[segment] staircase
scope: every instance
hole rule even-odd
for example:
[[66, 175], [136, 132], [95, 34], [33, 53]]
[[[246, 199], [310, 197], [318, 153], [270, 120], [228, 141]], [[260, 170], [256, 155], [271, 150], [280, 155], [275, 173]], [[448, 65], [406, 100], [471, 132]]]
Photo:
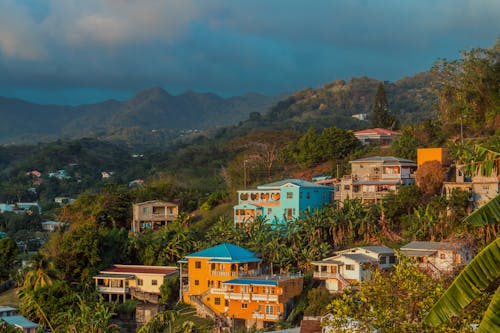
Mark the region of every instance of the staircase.
[[350, 285], [350, 283], [346, 280], [345, 279], [342, 275], [342, 274], [337, 273], [336, 275], [336, 279], [337, 279], [341, 282], [342, 286], [342, 290], [348, 288]]
[[226, 317], [218, 314], [202, 301], [203, 297], [210, 293], [209, 290], [200, 295], [189, 295], [189, 299], [192, 305], [194, 305], [199, 315], [208, 317], [212, 318], [218, 327], [231, 327]]

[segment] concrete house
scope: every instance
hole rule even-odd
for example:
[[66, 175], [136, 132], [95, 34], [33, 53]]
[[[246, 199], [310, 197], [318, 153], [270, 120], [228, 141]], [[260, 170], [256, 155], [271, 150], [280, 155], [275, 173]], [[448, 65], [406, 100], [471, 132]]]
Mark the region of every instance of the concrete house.
[[261, 259], [249, 250], [230, 244], [222, 244], [188, 255], [184, 259], [179, 261], [181, 274], [181, 299], [186, 303], [193, 305], [197, 310], [197, 314], [213, 318], [218, 327], [250, 327], [254, 325], [258, 328], [262, 328], [270, 323], [274, 323], [282, 319], [285, 312], [290, 305], [291, 299], [302, 291], [303, 277], [286, 275], [280, 276], [273, 276], [263, 275], [261, 269]]
[[414, 174], [417, 168], [417, 164], [413, 161], [391, 156], [374, 156], [355, 160], [349, 162], [351, 165], [351, 175], [347, 175], [342, 178], [335, 192], [335, 200], [341, 202], [347, 199], [359, 199], [365, 203], [376, 203], [391, 191], [396, 193], [399, 185], [415, 185], [415, 178]]
[[324, 205], [330, 203], [333, 190], [332, 187], [322, 185], [299, 179], [287, 179], [259, 186], [255, 189], [238, 191], [238, 205], [234, 206], [234, 223], [246, 223], [254, 221], [255, 218], [262, 217], [266, 219], [268, 223], [278, 223], [288, 220], [296, 219], [308, 210], [320, 209]]
[[133, 204], [133, 218], [131, 228], [131, 233], [137, 234], [149, 229], [156, 230], [176, 220], [179, 214], [178, 205], [174, 203], [157, 200], [156, 200]]
[[414, 241], [400, 248], [401, 255], [416, 259], [418, 263], [419, 267], [430, 271], [434, 275], [439, 275], [452, 272], [454, 269], [462, 267], [469, 263], [472, 258], [471, 251], [463, 244], [459, 242], [441, 242], [419, 241]]
[[160, 296], [160, 288], [165, 280], [174, 277], [178, 275], [177, 267], [165, 266], [124, 265], [116, 265], [100, 272], [94, 278], [97, 291], [108, 301], [112, 301], [125, 302], [128, 298], [133, 298], [152, 303], [158, 303]]
[[334, 256], [318, 261], [313, 262], [314, 272], [312, 277], [325, 281], [325, 287], [331, 292], [338, 292], [344, 289], [369, 279], [371, 275], [370, 271], [377, 269], [385, 269], [389, 268], [396, 263], [397, 259], [394, 252], [390, 247], [383, 246], [369, 246], [353, 248], [338, 252]]

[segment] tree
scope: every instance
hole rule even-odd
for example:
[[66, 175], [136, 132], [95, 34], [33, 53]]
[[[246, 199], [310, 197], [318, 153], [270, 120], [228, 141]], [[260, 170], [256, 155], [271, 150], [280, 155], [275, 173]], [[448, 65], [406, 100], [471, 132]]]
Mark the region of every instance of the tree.
[[394, 267], [393, 271], [373, 271], [371, 279], [362, 283], [358, 291], [346, 290], [340, 297], [333, 300], [328, 308], [331, 314], [327, 324], [335, 329], [335, 332], [423, 332], [421, 319], [442, 292], [441, 284], [419, 270], [408, 259], [404, 259]]
[[442, 121], [444, 130], [450, 135], [460, 135], [462, 139], [469, 134], [477, 136], [481, 134], [492, 133], [497, 128], [500, 121], [500, 114], [498, 106], [500, 95], [498, 88], [500, 84], [499, 65], [500, 53], [497, 46], [491, 50], [478, 48], [462, 52], [462, 58], [454, 61], [440, 60], [435, 63], [432, 71], [434, 75], [434, 85], [439, 97], [439, 114]]
[[417, 185], [425, 195], [430, 196], [437, 194], [441, 190], [445, 176], [443, 168], [440, 162], [436, 161], [427, 161], [420, 166], [416, 172], [415, 177]]
[[372, 123], [373, 127], [386, 128], [392, 128], [395, 124], [395, 118], [389, 114], [388, 103], [383, 84], [380, 82], [377, 87], [377, 90], [375, 96], [372, 115]]
[[8, 237], [0, 239], [0, 278], [8, 278], [10, 271], [14, 268], [17, 256], [19, 250], [14, 240]]

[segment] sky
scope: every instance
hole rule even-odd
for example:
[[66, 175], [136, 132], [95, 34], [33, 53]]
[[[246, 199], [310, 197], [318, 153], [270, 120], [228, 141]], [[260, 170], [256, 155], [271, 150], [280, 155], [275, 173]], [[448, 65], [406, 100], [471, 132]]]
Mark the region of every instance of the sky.
[[0, 96], [20, 98], [40, 103], [73, 104], [90, 103], [112, 98], [124, 100], [143, 89], [159, 86], [176, 95], [188, 90], [215, 93], [225, 97], [254, 92], [269, 95], [299, 90], [308, 87], [317, 87], [340, 78], [363, 76], [392, 81], [429, 69], [437, 58], [457, 59], [460, 51], [476, 47], [492, 47], [500, 34], [500, 1], [495, 0], [246, 0], [23, 0], [0, 0]]

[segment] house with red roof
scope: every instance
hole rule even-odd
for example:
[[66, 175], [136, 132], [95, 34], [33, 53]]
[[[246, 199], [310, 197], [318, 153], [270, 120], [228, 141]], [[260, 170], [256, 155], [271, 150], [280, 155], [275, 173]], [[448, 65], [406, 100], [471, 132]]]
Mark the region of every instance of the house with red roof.
[[372, 144], [377, 145], [390, 145], [395, 137], [401, 136], [401, 132], [394, 131], [380, 128], [371, 128], [373, 129], [368, 129], [357, 131], [353, 133], [362, 143], [364, 145], [368, 145]]
[[106, 299], [111, 302], [112, 301], [124, 302], [130, 298], [134, 298], [152, 303], [158, 303], [160, 296], [160, 288], [164, 281], [178, 275], [178, 271], [177, 267], [167, 266], [122, 265], [118, 264], [107, 269], [100, 271], [98, 275], [94, 277], [96, 288], [99, 293]]

